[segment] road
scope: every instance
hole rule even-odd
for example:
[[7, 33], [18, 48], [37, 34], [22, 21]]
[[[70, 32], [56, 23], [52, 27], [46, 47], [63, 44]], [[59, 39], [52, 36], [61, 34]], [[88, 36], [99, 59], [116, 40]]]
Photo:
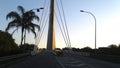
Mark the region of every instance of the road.
[[82, 56], [74, 55], [69, 53], [69, 54], [64, 53], [64, 56], [60, 57], [54, 56], [56, 55], [52, 52], [48, 51], [44, 51], [38, 54], [39, 55], [33, 56], [31, 57], [26, 59], [26, 60], [20, 62], [14, 63], [16, 64], [11, 65], [8, 67], [6, 68], [120, 68], [120, 64], [116, 64], [112, 63], [99, 60], [97, 60], [95, 59]]
[[74, 54], [72, 54], [68, 53], [70, 54], [66, 53], [68, 54], [63, 53], [65, 54], [64, 57], [59, 57], [60, 61], [63, 63], [66, 68], [79, 68], [80, 66], [84, 68], [120, 68], [120, 64], [111, 63], [106, 61], [99, 60], [91, 58], [78, 55]]
[[37, 55], [30, 58], [27, 58], [26, 60], [19, 62], [16, 63], [6, 68], [62, 68], [62, 67], [58, 62], [56, 59], [56, 56], [52, 53], [49, 51], [44, 51], [42, 52]]

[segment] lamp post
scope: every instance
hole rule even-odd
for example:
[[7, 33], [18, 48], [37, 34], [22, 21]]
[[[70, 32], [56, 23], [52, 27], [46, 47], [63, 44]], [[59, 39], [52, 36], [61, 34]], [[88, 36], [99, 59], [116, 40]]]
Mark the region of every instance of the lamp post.
[[38, 11], [36, 12], [40, 12], [41, 9], [45, 9], [41, 7], [42, 8], [34, 8], [29, 11], [36, 10]]
[[[35, 10], [38, 12], [41, 12], [39, 11], [45, 8], [42, 7], [40, 8], [34, 8], [28, 11], [29, 12]], [[36, 42], [35, 43], [36, 45]]]
[[[42, 7], [40, 8], [34, 8], [28, 11], [38, 10], [37, 11], [37, 12], [41, 12], [39, 11], [45, 9]], [[36, 42], [35, 43], [36, 45]]]
[[97, 28], [96, 23], [97, 25], [96, 20], [96, 18], [94, 14], [90, 12], [82, 10], [79, 11], [82, 12], [87, 13], [93, 16], [95, 23], [95, 50], [96, 48], [97, 43], [96, 42], [97, 40], [96, 37], [97, 39], [96, 34]]
[[[35, 45], [32, 52], [31, 51], [31, 55], [36, 55], [34, 54], [38, 53], [38, 49], [36, 45]], [[39, 12], [40, 12], [41, 9], [45, 9], [43, 8], [34, 8], [28, 11], [38, 10], [36, 11]]]

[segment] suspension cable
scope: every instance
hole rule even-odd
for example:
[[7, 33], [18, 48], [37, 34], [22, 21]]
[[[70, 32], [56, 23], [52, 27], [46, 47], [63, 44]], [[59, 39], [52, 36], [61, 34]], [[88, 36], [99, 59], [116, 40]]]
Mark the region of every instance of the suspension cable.
[[41, 30], [41, 35], [39, 37], [38, 43], [36, 44], [39, 44], [43, 35], [45, 29], [48, 19], [49, 15], [46, 20], [46, 24], [45, 22], [42, 32]]
[[[71, 47], [71, 43], [69, 34], [67, 25], [64, 11], [63, 7], [62, 0], [60, 0], [60, 3], [62, 8], [63, 16], [63, 20], [62, 17], [59, 6], [58, 5], [58, 1], [57, 4], [58, 7], [57, 8], [59, 12], [60, 19], [62, 23], [62, 25], [60, 25], [60, 23], [58, 19], [56, 12], [55, 14], [56, 18], [61, 32], [66, 45], [66, 46]], [[47, 16], [47, 12], [48, 11], [42, 13], [42, 14], [41, 18], [42, 17], [40, 21], [40, 24], [39, 24], [41, 27], [41, 31], [38, 32], [36, 40], [36, 43], [38, 46], [43, 35], [44, 30], [48, 21], [48, 17], [50, 16]], [[47, 10], [48, 8], [50, 6], [47, 6]], [[45, 13], [45, 16], [43, 16], [44, 14]], [[47, 5], [49, 5], [48, 3]], [[45, 10], [44, 8], [43, 12], [44, 10]], [[63, 22], [64, 20], [64, 24]], [[45, 0], [45, 1], [46, 1], [47, 0]], [[45, 4], [44, 5], [45, 7]], [[47, 17], [47, 18], [46, 19], [46, 17]], [[63, 27], [64, 28], [62, 28], [62, 27]], [[62, 30], [63, 29], [63, 32]]]
[[[40, 32], [41, 32], [43, 22], [42, 24], [42, 21], [44, 12], [44, 8], [43, 10], [40, 18], [40, 24], [39, 22], [40, 29], [41, 30], [37, 32], [37, 36], [35, 40], [35, 44], [37, 45], [37, 42], [39, 41], [37, 41], [39, 37]], [[46, 0], [44, 2], [43, 8], [44, 6], [45, 8], [46, 2]]]
[[47, 23], [46, 19], [47, 21], [48, 19], [47, 12], [48, 14], [47, 10], [50, 10], [48, 9], [49, 5], [50, 4], [47, 4], [46, 12], [44, 12], [45, 15], [42, 21], [43, 23], [42, 27], [41, 25], [42, 29], [41, 27], [41, 32], [38, 38], [38, 43], [36, 44], [39, 44], [43, 34], [45, 27]]
[[64, 20], [67, 32], [67, 34], [69, 42], [69, 46], [71, 47], [71, 43], [69, 34], [67, 25], [65, 15], [63, 7], [62, 0], [60, 0], [60, 1], [62, 8]]
[[[44, 11], [44, 8], [43, 11], [41, 17], [42, 17], [40, 23], [40, 25], [44, 24], [42, 23]], [[44, 5], [45, 8], [46, 2], [46, 0], [45, 0]]]
[[65, 38], [66, 44], [66, 46], [69, 46], [69, 41], [68, 40], [67, 35], [64, 24], [63, 25], [63, 20], [61, 14], [60, 9], [58, 5], [58, 1], [57, 3], [57, 7], [59, 14], [62, 25], [63, 30]]
[[59, 26], [61, 32], [66, 45], [68, 45], [66, 39], [62, 30], [62, 28], [59, 21], [57, 16], [55, 11], [55, 16], [57, 20], [57, 22]]

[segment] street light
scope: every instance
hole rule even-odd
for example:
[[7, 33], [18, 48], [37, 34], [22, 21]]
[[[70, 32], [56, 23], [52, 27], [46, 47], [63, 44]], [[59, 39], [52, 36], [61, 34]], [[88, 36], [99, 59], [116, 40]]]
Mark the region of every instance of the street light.
[[36, 12], [40, 12], [41, 9], [45, 9], [42, 7], [40, 8], [34, 8], [29, 11], [36, 10], [38, 11]]
[[96, 18], [94, 14], [90, 12], [82, 10], [80, 10], [80, 12], [84, 12], [89, 14], [93, 16], [95, 23], [95, 50], [96, 48], [97, 43], [96, 42], [97, 40], [96, 37], [97, 39], [96, 34], [96, 29], [97, 31], [96, 24]]
[[[37, 46], [34, 46], [34, 48], [32, 52], [31, 51], [31, 55], [35, 55], [38, 51]], [[41, 9], [45, 9], [43, 8], [34, 8], [28, 11], [30, 11], [37, 10], [37, 12], [40, 12]]]

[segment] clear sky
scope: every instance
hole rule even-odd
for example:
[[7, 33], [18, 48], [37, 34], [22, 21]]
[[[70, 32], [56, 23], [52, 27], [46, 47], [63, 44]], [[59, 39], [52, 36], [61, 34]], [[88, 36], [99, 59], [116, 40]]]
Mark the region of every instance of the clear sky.
[[[120, 0], [62, 0], [64, 8], [66, 19], [70, 35], [71, 43], [72, 43], [72, 47], [77, 47], [81, 48], [87, 46], [94, 48], [94, 18], [89, 14], [85, 13], [81, 13], [80, 11], [81, 9], [87, 11], [88, 11], [94, 14], [96, 18], [97, 22], [97, 47], [103, 47], [107, 46], [111, 44], [117, 44], [117, 46], [120, 42], [120, 7]], [[45, 0], [5, 0], [0, 0], [0, 30], [5, 30], [5, 27], [6, 29], [8, 22], [11, 20], [6, 21], [6, 16], [8, 12], [13, 11], [17, 11], [17, 6], [19, 5], [23, 6], [26, 10], [29, 10], [33, 8], [38, 8], [42, 6]], [[61, 38], [60, 32], [58, 27], [56, 25], [56, 41], [57, 47], [65, 47], [65, 42], [64, 44], [63, 38]], [[20, 30], [13, 35], [13, 36], [16, 42], [19, 44], [20, 39], [21, 35]], [[33, 34], [29, 34], [27, 37], [27, 41], [28, 43], [32, 43], [36, 42], [34, 40]], [[45, 38], [47, 37], [42, 37], [45, 39], [41, 42], [43, 43], [38, 46], [40, 47], [45, 47], [46, 43]], [[11, 34], [12, 29], [9, 31]], [[40, 15], [42, 14], [38, 13], [36, 14]], [[46, 0], [46, 1], [50, 1], [48, 0]], [[48, 31], [44, 32], [47, 33], [47, 32]], [[58, 1], [60, 0], [55, 0]]]

